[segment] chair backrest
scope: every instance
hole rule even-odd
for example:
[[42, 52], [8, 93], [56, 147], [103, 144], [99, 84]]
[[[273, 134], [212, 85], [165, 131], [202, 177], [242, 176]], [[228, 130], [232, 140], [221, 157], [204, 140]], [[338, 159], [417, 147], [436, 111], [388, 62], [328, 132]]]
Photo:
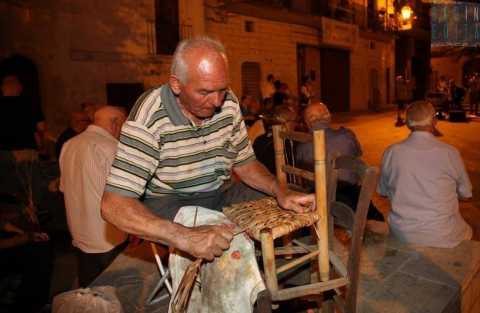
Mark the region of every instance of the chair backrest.
[[[318, 255], [320, 279], [323, 281], [329, 280], [329, 241], [330, 236], [328, 223], [329, 223], [328, 207], [330, 202], [329, 195], [327, 191], [327, 162], [325, 142], [325, 132], [319, 129], [312, 134], [297, 132], [286, 132], [282, 126], [273, 126], [273, 132], [275, 159], [277, 178], [280, 185], [292, 188], [292, 186], [298, 186], [296, 178], [302, 178], [315, 182], [315, 195], [316, 211], [318, 218], [315, 228], [319, 238], [319, 257]], [[313, 151], [314, 171], [313, 173], [306, 170], [300, 169], [295, 166], [295, 146], [293, 142], [301, 142], [306, 143], [313, 142]], [[291, 154], [292, 160], [290, 164], [286, 163], [285, 151]], [[289, 140], [292, 144], [289, 146], [290, 152], [286, 149], [285, 140]], [[287, 174], [291, 176], [289, 181]]]
[[[354, 172], [358, 176], [360, 184], [360, 191], [355, 211], [347, 205], [335, 200], [330, 203], [330, 214], [334, 216], [336, 224], [348, 229], [352, 232], [352, 237], [348, 259], [347, 270], [350, 281], [350, 286], [347, 291], [346, 302], [347, 312], [355, 312], [360, 270], [360, 256], [367, 216], [371, 200], [376, 187], [378, 174], [378, 168], [374, 166], [370, 166], [360, 159], [355, 157], [345, 156], [341, 156], [334, 159], [333, 170], [335, 172], [340, 169], [344, 169]], [[336, 174], [331, 176], [335, 178]]]
[[[328, 202], [334, 200], [336, 177], [332, 177], [337, 173], [332, 171], [332, 164], [328, 163], [325, 150], [325, 136], [323, 131], [316, 131], [315, 134], [293, 131], [286, 131], [282, 125], [274, 125], [272, 129], [274, 144], [275, 155], [276, 175], [279, 183], [287, 187], [292, 190], [308, 192], [311, 192], [311, 186], [316, 183], [315, 168], [308, 170], [304, 168], [300, 168], [295, 156], [296, 154], [296, 147], [298, 143], [309, 143], [313, 145], [312, 154], [312, 158], [315, 164], [315, 158], [317, 158], [317, 170], [326, 170], [326, 182], [328, 193]], [[317, 153], [317, 157], [315, 157], [315, 150]], [[313, 139], [317, 137], [317, 142]]]

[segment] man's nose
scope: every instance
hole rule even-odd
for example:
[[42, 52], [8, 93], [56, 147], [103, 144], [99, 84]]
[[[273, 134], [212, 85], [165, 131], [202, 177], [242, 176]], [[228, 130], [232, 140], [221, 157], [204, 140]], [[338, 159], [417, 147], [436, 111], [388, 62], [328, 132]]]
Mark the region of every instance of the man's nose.
[[214, 106], [218, 108], [219, 107], [223, 104], [223, 102], [225, 94], [224, 92], [212, 92], [210, 95], [210, 103]]

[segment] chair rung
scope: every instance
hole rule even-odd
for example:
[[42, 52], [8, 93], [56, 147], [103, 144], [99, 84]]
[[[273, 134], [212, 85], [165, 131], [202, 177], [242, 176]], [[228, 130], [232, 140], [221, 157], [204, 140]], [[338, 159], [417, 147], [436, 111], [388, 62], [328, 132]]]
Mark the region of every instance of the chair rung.
[[308, 180], [313, 181], [315, 180], [314, 173], [305, 170], [299, 169], [289, 165], [284, 165], [282, 168], [283, 171], [289, 174], [299, 176]]
[[309, 143], [313, 141], [313, 137], [311, 134], [302, 132], [297, 132], [293, 131], [293, 132], [280, 131], [280, 137], [284, 139], [288, 139], [304, 143]]
[[277, 301], [282, 301], [300, 297], [308, 295], [317, 294], [328, 290], [332, 290], [346, 285], [349, 283], [349, 279], [343, 278], [339, 278], [323, 282], [315, 283], [307, 285], [288, 288], [280, 290], [273, 294], [272, 295], [272, 300]]
[[305, 247], [299, 246], [287, 246], [275, 248], [275, 255], [280, 255], [299, 254], [303, 254], [311, 252], [314, 250], [318, 249], [318, 246], [314, 245], [310, 245], [309, 248], [311, 247], [313, 249], [306, 249]]
[[309, 253], [294, 260], [282, 266], [278, 267], [278, 268], [276, 271], [277, 274], [279, 274], [292, 268], [303, 263], [312, 258], [320, 254], [320, 250], [318, 250]]

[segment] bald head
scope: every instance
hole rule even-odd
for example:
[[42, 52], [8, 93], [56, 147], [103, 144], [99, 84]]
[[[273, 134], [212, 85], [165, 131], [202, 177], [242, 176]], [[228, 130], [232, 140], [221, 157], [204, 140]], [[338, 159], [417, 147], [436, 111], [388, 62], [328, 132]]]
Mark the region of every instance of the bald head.
[[93, 124], [102, 128], [106, 130], [114, 137], [118, 139], [120, 135], [121, 128], [126, 119], [126, 110], [122, 108], [113, 106], [103, 106], [95, 112], [94, 116], [94, 120]]
[[407, 126], [412, 130], [418, 130], [433, 131], [435, 124], [435, 117], [434, 119], [436, 113], [435, 109], [431, 103], [427, 101], [414, 101], [407, 107], [406, 112]]
[[228, 72], [227, 66], [228, 67], [225, 48], [221, 43], [208, 37], [199, 37], [181, 41], [174, 52], [171, 69], [171, 74], [178, 78], [179, 81], [185, 84], [191, 78], [192, 70], [201, 74], [212, 72], [212, 67], [221, 65], [220, 66], [224, 67], [226, 72]]
[[331, 121], [331, 115], [326, 105], [320, 102], [316, 102], [307, 106], [304, 112], [304, 120], [307, 126], [311, 130], [315, 130], [319, 126], [323, 128], [328, 127]]

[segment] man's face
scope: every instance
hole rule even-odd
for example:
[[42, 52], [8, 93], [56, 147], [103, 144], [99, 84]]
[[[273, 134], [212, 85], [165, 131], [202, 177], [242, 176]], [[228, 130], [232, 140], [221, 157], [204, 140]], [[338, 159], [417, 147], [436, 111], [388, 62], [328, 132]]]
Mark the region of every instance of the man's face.
[[21, 93], [23, 88], [19, 80], [16, 76], [7, 76], [3, 79], [1, 87], [2, 95], [5, 96], [19, 96]]
[[214, 115], [215, 111], [221, 107], [224, 101], [229, 82], [228, 71], [228, 67], [223, 57], [215, 58], [203, 58], [197, 63], [192, 62], [188, 74], [188, 78], [185, 83], [179, 82], [178, 87], [179, 92], [178, 94], [180, 102], [184, 109], [200, 120], [208, 118]]
[[88, 126], [91, 122], [87, 114], [83, 112], [75, 112], [73, 113], [72, 114], [71, 123], [71, 127], [76, 133], [80, 133], [84, 131]]

